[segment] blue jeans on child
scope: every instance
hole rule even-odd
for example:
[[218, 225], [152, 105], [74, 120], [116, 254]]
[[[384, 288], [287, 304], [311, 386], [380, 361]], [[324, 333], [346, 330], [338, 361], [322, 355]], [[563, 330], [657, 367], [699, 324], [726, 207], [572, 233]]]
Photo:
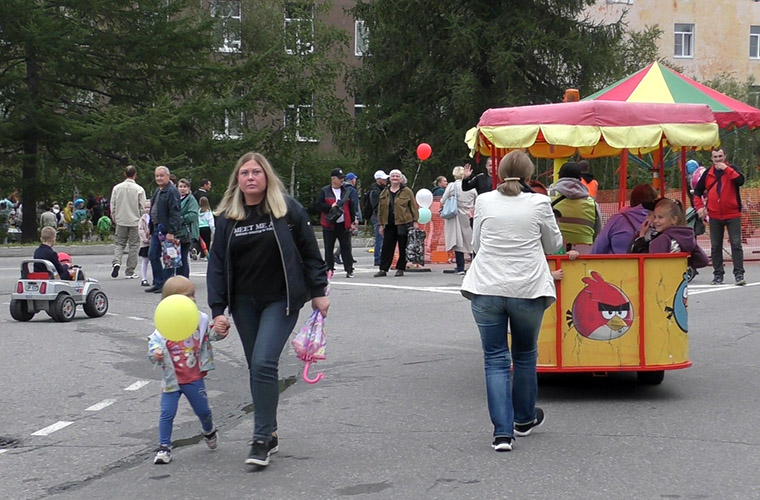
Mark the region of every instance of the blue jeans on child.
[[202, 378], [196, 381], [188, 384], [179, 384], [179, 391], [166, 392], [162, 392], [161, 397], [161, 411], [159, 423], [159, 446], [171, 447], [172, 442], [171, 438], [173, 425], [173, 421], [176, 415], [179, 400], [181, 395], [185, 395], [195, 413], [199, 418], [204, 432], [209, 434], [213, 429], [212, 413], [209, 407], [204, 381]]
[[[514, 423], [529, 423], [536, 417], [535, 405], [537, 396], [537, 377], [536, 372], [537, 350], [537, 341], [546, 303], [545, 298], [526, 299], [481, 295], [474, 295], [471, 301], [472, 313], [480, 332], [484, 358], [487, 399], [490, 417], [494, 427], [494, 437], [501, 436], [513, 437]], [[508, 330], [512, 336], [511, 355], [507, 340]], [[510, 390], [510, 368], [513, 364], [513, 379]]]
[[254, 409], [254, 432], [253, 439], [268, 442], [277, 428], [276, 418], [279, 395], [278, 365], [281, 353], [298, 319], [299, 310], [291, 310], [289, 315], [286, 315], [286, 300], [261, 305], [251, 296], [236, 296], [232, 308], [232, 316], [242, 342], [250, 373], [250, 387]]

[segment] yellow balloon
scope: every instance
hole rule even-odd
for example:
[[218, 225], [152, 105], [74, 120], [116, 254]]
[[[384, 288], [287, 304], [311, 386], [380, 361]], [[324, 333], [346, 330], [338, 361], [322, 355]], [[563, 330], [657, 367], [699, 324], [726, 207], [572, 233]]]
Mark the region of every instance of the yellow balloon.
[[154, 320], [156, 328], [162, 336], [168, 340], [177, 342], [185, 339], [191, 336], [197, 329], [200, 321], [199, 312], [197, 305], [191, 298], [183, 295], [175, 294], [167, 297], [162, 300], [157, 307], [154, 314]]

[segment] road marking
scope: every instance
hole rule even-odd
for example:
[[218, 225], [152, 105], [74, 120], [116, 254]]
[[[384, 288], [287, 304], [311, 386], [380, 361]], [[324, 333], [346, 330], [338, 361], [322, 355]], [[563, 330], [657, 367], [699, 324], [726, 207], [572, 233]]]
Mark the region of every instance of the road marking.
[[8, 451], [7, 449], [0, 449], [0, 454], [2, 454]]
[[135, 391], [143, 387], [149, 383], [151, 381], [147, 380], [142, 380], [134, 383], [124, 389], [124, 390], [129, 391]]
[[688, 292], [689, 296], [697, 295], [702, 294], [730, 290], [736, 290], [760, 285], [760, 282], [756, 283], [749, 283], [743, 286], [738, 286], [734, 284], [722, 285], [697, 285], [693, 287], [697, 290], [692, 290], [692, 285], [689, 285], [689, 290]]
[[70, 421], [58, 421], [56, 423], [32, 433], [31, 435], [36, 436], [46, 436], [52, 433], [62, 429], [74, 423]]
[[140, 321], [144, 321], [147, 319], [145, 318], [133, 316], [128, 316], [127, 319], [130, 319]]
[[390, 289], [394, 289], [426, 292], [433, 293], [460, 294], [459, 287], [415, 287], [409, 286], [389, 285], [338, 281], [331, 281], [329, 286], [340, 285], [344, 285], [362, 287], [385, 288]]
[[85, 411], [98, 411], [103, 409], [111, 405], [117, 401], [114, 399], [105, 399], [85, 409]]

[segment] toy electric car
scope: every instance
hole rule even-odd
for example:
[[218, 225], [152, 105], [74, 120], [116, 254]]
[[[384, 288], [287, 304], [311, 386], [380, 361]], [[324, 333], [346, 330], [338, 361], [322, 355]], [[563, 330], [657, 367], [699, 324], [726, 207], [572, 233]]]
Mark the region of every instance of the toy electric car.
[[[18, 321], [30, 321], [37, 312], [44, 311], [57, 322], [69, 322], [75, 317], [77, 305], [82, 305], [85, 313], [90, 317], [101, 317], [108, 311], [108, 299], [96, 279], [86, 278], [81, 268], [75, 267], [70, 269], [73, 281], [55, 279], [56, 271], [51, 262], [41, 259], [28, 259], [21, 262], [21, 277], [18, 281], [14, 292], [11, 296], [10, 309], [11, 316]], [[36, 263], [38, 269], [44, 265], [45, 271], [33, 271]]]

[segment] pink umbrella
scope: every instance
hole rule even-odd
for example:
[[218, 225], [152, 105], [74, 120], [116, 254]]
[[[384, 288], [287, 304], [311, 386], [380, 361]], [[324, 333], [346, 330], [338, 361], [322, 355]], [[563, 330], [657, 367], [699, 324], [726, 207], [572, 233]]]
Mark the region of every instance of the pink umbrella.
[[298, 357], [305, 362], [303, 373], [303, 378], [307, 383], [314, 384], [324, 378], [324, 372], [319, 372], [314, 378], [310, 378], [308, 373], [312, 362], [326, 359], [325, 353], [326, 343], [324, 328], [324, 317], [319, 311], [315, 309], [294, 339], [291, 342], [295, 350]]

